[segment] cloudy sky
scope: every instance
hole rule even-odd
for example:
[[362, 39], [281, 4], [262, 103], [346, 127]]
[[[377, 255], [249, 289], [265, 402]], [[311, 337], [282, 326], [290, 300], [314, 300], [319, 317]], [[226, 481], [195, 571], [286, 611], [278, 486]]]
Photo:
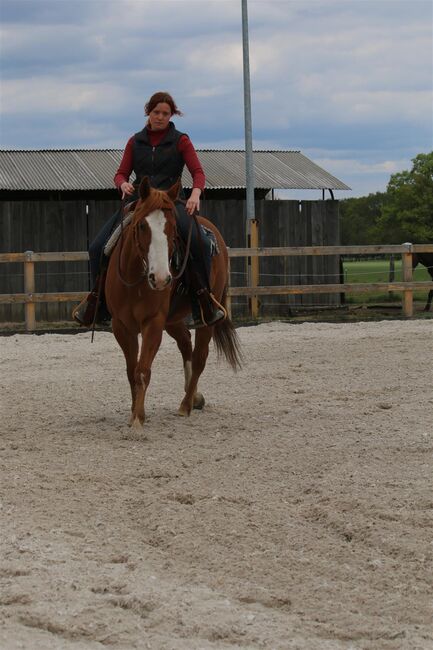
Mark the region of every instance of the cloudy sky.
[[[189, 134], [197, 148], [244, 148], [243, 108], [241, 0], [1, 0], [1, 148], [123, 148], [129, 136], [144, 126], [143, 104], [155, 90], [170, 90], [184, 114], [176, 126]], [[337, 197], [358, 196], [385, 189], [391, 173], [410, 168], [413, 156], [433, 149], [432, 93], [433, 2], [429, 0], [248, 0], [254, 148], [297, 149], [352, 187], [353, 192], [337, 192]]]

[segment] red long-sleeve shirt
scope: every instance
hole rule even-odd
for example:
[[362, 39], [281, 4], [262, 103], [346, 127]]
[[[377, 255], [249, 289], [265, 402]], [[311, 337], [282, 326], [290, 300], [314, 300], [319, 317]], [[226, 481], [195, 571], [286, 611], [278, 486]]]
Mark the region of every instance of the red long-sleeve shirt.
[[[177, 147], [179, 152], [182, 154], [184, 161], [192, 177], [193, 184], [193, 188], [197, 188], [203, 191], [205, 186], [205, 175], [202, 167], [194, 147], [188, 136], [184, 134], [179, 139]], [[114, 177], [114, 183], [119, 190], [123, 182], [129, 182], [129, 178], [133, 170], [133, 157], [134, 135], [127, 142], [120, 165]], [[151, 147], [157, 146], [167, 133], [168, 128], [161, 131], [153, 131], [148, 128], [147, 130]]]

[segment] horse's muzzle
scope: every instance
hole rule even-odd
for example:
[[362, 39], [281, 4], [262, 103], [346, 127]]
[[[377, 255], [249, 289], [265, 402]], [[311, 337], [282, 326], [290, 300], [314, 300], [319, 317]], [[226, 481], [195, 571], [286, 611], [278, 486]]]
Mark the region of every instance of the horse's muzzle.
[[153, 290], [157, 290], [161, 291], [171, 285], [172, 281], [172, 276], [170, 273], [162, 278], [157, 278], [153, 272], [148, 275], [148, 281], [149, 285]]

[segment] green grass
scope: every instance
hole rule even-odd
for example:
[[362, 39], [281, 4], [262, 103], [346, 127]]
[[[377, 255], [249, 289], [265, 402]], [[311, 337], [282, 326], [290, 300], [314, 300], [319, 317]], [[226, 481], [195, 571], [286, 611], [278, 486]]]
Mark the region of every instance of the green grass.
[[[389, 282], [390, 278], [390, 264], [389, 260], [364, 260], [362, 261], [344, 262], [343, 266], [344, 270], [344, 279], [345, 283], [368, 283]], [[389, 293], [371, 291], [367, 293], [347, 293], [346, 298], [347, 302], [359, 304], [377, 302], [394, 302], [400, 299], [401, 292], [395, 292]], [[418, 265], [413, 274], [414, 281], [430, 281], [431, 278], [424, 266]], [[402, 281], [402, 270], [401, 259], [395, 261], [395, 272], [394, 281]], [[428, 291], [414, 291], [414, 300], [423, 302], [427, 300]]]

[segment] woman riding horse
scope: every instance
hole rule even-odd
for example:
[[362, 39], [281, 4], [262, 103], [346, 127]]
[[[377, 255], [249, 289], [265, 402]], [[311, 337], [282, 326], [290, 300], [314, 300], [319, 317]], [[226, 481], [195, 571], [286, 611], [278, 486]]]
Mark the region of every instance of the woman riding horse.
[[[173, 115], [182, 115], [171, 95], [166, 92], [156, 92], [145, 105], [146, 126], [128, 140], [120, 165], [114, 177], [114, 183], [122, 194], [122, 200], [131, 203], [138, 198], [137, 189], [143, 177], [148, 177], [151, 186], [156, 189], [167, 189], [180, 180], [185, 163], [193, 178], [193, 189], [185, 204], [182, 193], [176, 203], [176, 220], [177, 230], [183, 241], [187, 241], [190, 230], [190, 222], [200, 205], [200, 197], [205, 185], [205, 176], [192, 142], [187, 135], [177, 130], [171, 120]], [[210, 241], [199, 232], [195, 222], [191, 233], [190, 254], [187, 266], [187, 274], [193, 315], [188, 327], [195, 328], [214, 324], [225, 317], [225, 313], [213, 303], [209, 290], [209, 277], [211, 262]], [[122, 218], [122, 207], [105, 224], [89, 248], [90, 267], [93, 289], [89, 296], [73, 311], [73, 318], [82, 325], [91, 325], [95, 319], [95, 311], [99, 302], [96, 322], [100, 323], [111, 319], [105, 303], [104, 296], [105, 264], [103, 250], [109, 236]], [[133, 185], [128, 181], [133, 171], [136, 178]], [[206, 313], [206, 321], [202, 318]]]

